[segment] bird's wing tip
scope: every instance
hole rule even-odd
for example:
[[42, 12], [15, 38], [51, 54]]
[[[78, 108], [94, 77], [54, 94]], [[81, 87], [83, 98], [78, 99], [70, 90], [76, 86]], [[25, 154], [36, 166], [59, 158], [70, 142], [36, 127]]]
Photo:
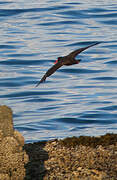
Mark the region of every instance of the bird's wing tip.
[[39, 86], [40, 83], [39, 83], [35, 85], [35, 88]]
[[35, 87], [38, 87], [42, 82], [43, 81], [39, 81], [36, 85]]
[[103, 42], [97, 42], [94, 44], [99, 44]]
[[45, 82], [46, 78], [46, 73], [42, 78], [37, 84], [35, 87], [40, 86], [38, 85], [42, 83]]

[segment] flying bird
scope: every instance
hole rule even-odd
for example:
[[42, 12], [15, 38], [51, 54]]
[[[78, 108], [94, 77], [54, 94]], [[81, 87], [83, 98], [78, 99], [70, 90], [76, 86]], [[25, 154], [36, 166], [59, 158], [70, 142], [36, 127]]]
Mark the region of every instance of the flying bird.
[[38, 83], [36, 86], [37, 87], [38, 85], [46, 80], [46, 78], [53, 74], [54, 72], [62, 66], [64, 65], [68, 66], [70, 65], [77, 64], [82, 60], [78, 59], [80, 60], [76, 60], [75, 57], [83, 51], [87, 49], [100, 43], [101, 42], [97, 42], [97, 43], [92, 44], [83, 48], [78, 49], [72, 52], [66, 56], [62, 57], [58, 57], [58, 58], [55, 63], [55, 65], [54, 65], [49, 69]]

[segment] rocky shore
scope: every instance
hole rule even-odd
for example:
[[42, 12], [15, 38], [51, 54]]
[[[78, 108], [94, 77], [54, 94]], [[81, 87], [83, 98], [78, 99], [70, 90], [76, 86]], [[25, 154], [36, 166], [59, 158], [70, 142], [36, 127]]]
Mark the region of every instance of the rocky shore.
[[13, 124], [12, 113], [11, 109], [9, 107], [5, 106], [0, 106], [0, 180], [23, 180], [25, 177], [26, 173], [25, 164], [29, 162], [29, 158], [24, 149], [24, 138], [18, 131], [14, 130]]
[[117, 178], [117, 134], [107, 134], [107, 135], [99, 137], [82, 137], [76, 138], [76, 137], [64, 139], [64, 140], [56, 140], [45, 142], [38, 142], [31, 144], [25, 144], [24, 148], [27, 153], [29, 156], [29, 162], [26, 166], [27, 172], [25, 180], [33, 180], [31, 179], [38, 180], [116, 180]]
[[61, 140], [56, 139], [51, 141], [47, 141], [31, 143], [27, 144], [24, 143], [24, 138], [18, 131], [14, 130], [12, 117], [12, 113], [11, 109], [6, 106], [0, 106], [0, 180], [116, 180], [117, 178], [117, 134], [107, 134], [103, 136], [97, 137], [90, 137], [84, 136], [68, 138]]

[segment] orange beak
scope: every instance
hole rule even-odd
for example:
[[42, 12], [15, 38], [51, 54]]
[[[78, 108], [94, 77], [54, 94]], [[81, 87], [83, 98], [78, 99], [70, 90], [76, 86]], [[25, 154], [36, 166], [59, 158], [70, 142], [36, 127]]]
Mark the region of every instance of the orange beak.
[[58, 61], [57, 59], [54, 63], [54, 64], [58, 63]]

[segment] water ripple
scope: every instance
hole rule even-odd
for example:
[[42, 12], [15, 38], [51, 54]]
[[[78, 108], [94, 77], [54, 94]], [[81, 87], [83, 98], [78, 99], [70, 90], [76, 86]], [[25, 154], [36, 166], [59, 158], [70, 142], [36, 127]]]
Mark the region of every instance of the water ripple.
[[[46, 0], [42, 1], [29, 1], [0, 1], [0, 21], [1, 19], [0, 36], [1, 41], [0, 46], [0, 103], [5, 104], [13, 109], [14, 117], [14, 122], [15, 128], [19, 130], [24, 136], [27, 142], [57, 138], [62, 138], [67, 136], [92, 135], [101, 135], [108, 132], [117, 132], [117, 77], [117, 49], [117, 42], [116, 38], [117, 32], [116, 28], [117, 24], [116, 18], [117, 16], [117, 5], [111, 1], [83, 1], [73, 2], [69, 1], [65, 2], [61, 1]], [[36, 83], [40, 80], [47, 70], [51, 67], [58, 56], [63, 56], [78, 48], [83, 47], [96, 42], [101, 42], [100, 44], [84, 51], [76, 58], [83, 60], [78, 65], [69, 67], [64, 66], [51, 76], [47, 78], [45, 83], [41, 84], [36, 88], [35, 87]]]
[[[1, 61], [0, 64], [7, 65], [24, 65], [22, 66], [27, 65], [25, 66], [29, 65], [33, 65], [36, 64], [34, 65], [39, 64], [37, 65], [42, 64], [45, 62], [42, 60], [34, 60], [30, 61], [32, 60], [27, 60], [15, 59], [11, 59], [6, 61]], [[26, 57], [27, 57], [27, 55], [23, 56]], [[15, 54], [14, 57], [16, 57]], [[18, 55], [18, 57], [19, 57], [19, 56]]]

